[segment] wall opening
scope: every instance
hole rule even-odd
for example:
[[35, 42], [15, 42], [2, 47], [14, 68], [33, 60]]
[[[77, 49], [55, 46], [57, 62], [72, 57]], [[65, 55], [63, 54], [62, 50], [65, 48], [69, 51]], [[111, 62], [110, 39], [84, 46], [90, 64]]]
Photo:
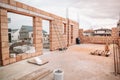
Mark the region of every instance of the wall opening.
[[50, 21], [46, 20], [42, 20], [42, 36], [43, 40], [42, 38], [43, 42], [43, 53], [47, 52], [45, 51], [50, 51]]
[[9, 47], [9, 51], [10, 57], [15, 57], [19, 55], [25, 54], [30, 55], [28, 54], [33, 54], [35, 53], [35, 49], [33, 41], [33, 36], [34, 38], [33, 33], [33, 18], [31, 17], [22, 15], [9, 12], [7, 13], [8, 17], [8, 33]]
[[73, 42], [73, 25], [71, 25], [71, 45]]
[[120, 36], [120, 30], [119, 32], [119, 38]]
[[63, 28], [62, 32], [65, 36], [66, 34], [66, 25], [67, 24], [63, 23]]

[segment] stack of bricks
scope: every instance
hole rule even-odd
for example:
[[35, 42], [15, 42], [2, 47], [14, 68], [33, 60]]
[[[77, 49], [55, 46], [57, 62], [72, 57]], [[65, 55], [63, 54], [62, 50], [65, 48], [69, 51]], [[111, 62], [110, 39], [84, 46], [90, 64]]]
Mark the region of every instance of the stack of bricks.
[[0, 56], [1, 56], [0, 60], [3, 66], [4, 65], [10, 64], [9, 63], [9, 51], [8, 38], [8, 32], [7, 19], [7, 10], [1, 9], [0, 10], [0, 45], [1, 43], [0, 48]]

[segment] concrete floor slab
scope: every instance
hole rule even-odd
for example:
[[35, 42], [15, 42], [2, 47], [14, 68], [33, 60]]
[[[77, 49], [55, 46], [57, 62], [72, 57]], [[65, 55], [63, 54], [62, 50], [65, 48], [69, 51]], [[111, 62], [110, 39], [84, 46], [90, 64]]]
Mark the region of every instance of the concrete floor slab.
[[[104, 49], [104, 45], [94, 44], [79, 44], [81, 45], [76, 45], [69, 47], [66, 51], [62, 52], [57, 51], [51, 52], [48, 53], [50, 54], [46, 54], [38, 57], [42, 58], [40, 59], [45, 59], [49, 60], [49, 63], [45, 65], [41, 66], [39, 66], [27, 63], [27, 60], [24, 60], [7, 66], [1, 67], [0, 68], [0, 80], [13, 80], [23, 76], [26, 74], [30, 73], [38, 69], [43, 68], [47, 68], [53, 70], [59, 68], [63, 69], [65, 73], [64, 74], [64, 80], [120, 80], [120, 77], [118, 76], [114, 76], [114, 74], [111, 74], [114, 72], [113, 59], [113, 55], [110, 55], [109, 57], [93, 55], [90, 55], [90, 51], [92, 51], [96, 49], [102, 50]], [[43, 80], [53, 80], [53, 74], [51, 74], [42, 79]]]

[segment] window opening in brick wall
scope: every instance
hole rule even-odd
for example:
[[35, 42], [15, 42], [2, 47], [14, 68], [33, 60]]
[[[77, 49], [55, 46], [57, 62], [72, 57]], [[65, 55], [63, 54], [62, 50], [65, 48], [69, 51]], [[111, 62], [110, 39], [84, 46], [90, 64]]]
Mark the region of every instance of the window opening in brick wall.
[[73, 25], [71, 25], [71, 45], [73, 42]]
[[35, 48], [33, 42], [33, 18], [28, 16], [25, 16], [18, 14], [8, 12], [7, 16], [8, 15], [9, 24], [8, 22], [8, 33], [9, 47], [10, 57], [14, 57], [18, 55], [20, 55], [24, 53], [24, 54], [28, 54], [35, 53]]
[[43, 40], [42, 38], [43, 42], [43, 53], [46, 53], [44, 52], [49, 51], [50, 47], [50, 40], [49, 42], [50, 38], [49, 40], [50, 36], [49, 38], [50, 32], [50, 21], [46, 20], [42, 20], [42, 36]]
[[120, 36], [120, 30], [119, 32], [119, 38]]
[[66, 34], [66, 25], [67, 24], [63, 23], [63, 27], [62, 32], [64, 34]]

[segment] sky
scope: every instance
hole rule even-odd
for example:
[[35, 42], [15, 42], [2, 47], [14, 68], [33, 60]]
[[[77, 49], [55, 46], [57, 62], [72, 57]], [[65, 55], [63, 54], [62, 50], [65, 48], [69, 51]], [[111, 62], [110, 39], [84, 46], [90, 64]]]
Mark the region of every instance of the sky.
[[[105, 28], [109, 28], [116, 27], [116, 25], [118, 21], [120, 13], [120, 0], [15, 0], [26, 4], [43, 10], [60, 16], [66, 18], [67, 14], [67, 10], [68, 12], [68, 18], [72, 19], [73, 20], [78, 21], [80, 25], [79, 28], [83, 28], [84, 30], [89, 29]], [[44, 25], [48, 25], [48, 22], [45, 22]], [[13, 15], [8, 15], [11, 16]]]
[[[8, 23], [8, 28], [15, 29], [19, 29], [23, 26], [21, 25], [33, 26], [33, 18], [31, 17], [18, 14], [8, 12], [8, 14], [7, 14], [10, 19], [11, 19], [10, 23]], [[43, 30], [47, 31], [48, 35], [49, 33], [49, 29], [50, 31], [49, 27], [50, 23], [49, 25], [49, 21], [45, 20], [42, 20], [42, 26]]]

